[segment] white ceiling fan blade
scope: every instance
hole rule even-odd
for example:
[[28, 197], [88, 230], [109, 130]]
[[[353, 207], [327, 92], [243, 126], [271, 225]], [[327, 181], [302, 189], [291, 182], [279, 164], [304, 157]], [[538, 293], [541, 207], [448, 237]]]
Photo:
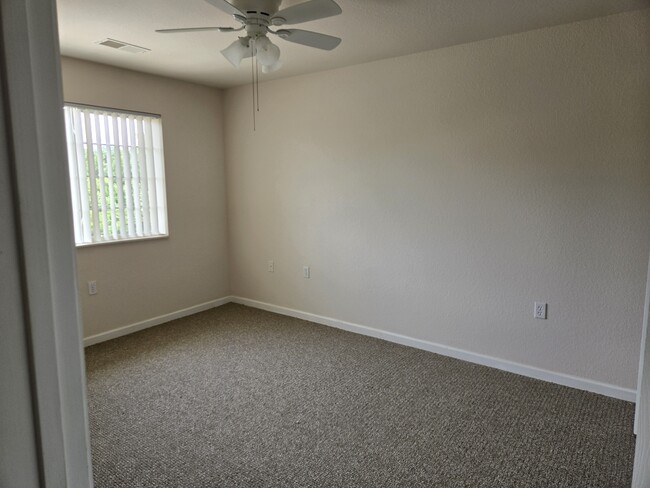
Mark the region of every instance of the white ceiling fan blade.
[[205, 0], [210, 4], [226, 13], [230, 15], [234, 15], [245, 16], [245, 14], [226, 0]]
[[175, 33], [190, 32], [211, 31], [230, 32], [236, 29], [229, 27], [196, 27], [194, 28], [183, 28], [161, 29], [154, 31], [160, 33]]
[[282, 10], [275, 14], [272, 20], [272, 25], [290, 25], [325, 18], [343, 13], [338, 4], [332, 0], [309, 0], [309, 1], [292, 6]]
[[315, 32], [298, 29], [283, 29], [276, 32], [276, 34], [285, 40], [296, 43], [324, 50], [331, 50], [337, 47], [341, 42], [340, 38]]

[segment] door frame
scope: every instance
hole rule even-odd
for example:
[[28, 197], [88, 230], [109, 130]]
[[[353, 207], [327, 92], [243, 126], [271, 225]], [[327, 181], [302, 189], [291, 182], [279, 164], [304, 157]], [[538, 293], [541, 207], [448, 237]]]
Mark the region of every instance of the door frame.
[[650, 485], [650, 341], [648, 337], [648, 328], [650, 324], [650, 262], [649, 260], [644, 313], [642, 338], [641, 342], [637, 388], [637, 398], [635, 412], [634, 432], [637, 434], [632, 488], [644, 488]]
[[[0, 376], [0, 388], [2, 392], [0, 434], [0, 484], [8, 486], [33, 486], [36, 478], [40, 487], [91, 487], [92, 483], [82, 337], [76, 278], [76, 259], [70, 210], [70, 199], [62, 107], [63, 102], [55, 0], [0, 0], [0, 73], [3, 115], [0, 140], [0, 174], [5, 180], [2, 186], [12, 210], [0, 213], [0, 229], [3, 234], [0, 251], [0, 269], [11, 271], [10, 291], [1, 293], [0, 304], [11, 319], [6, 328], [12, 331], [3, 347], [15, 351], [2, 366], [12, 373]], [[27, 456], [18, 470], [12, 463], [20, 461], [14, 449], [18, 444]], [[21, 422], [29, 428], [21, 433], [11, 428], [15, 422]], [[4, 395], [19, 389], [24, 395]]]

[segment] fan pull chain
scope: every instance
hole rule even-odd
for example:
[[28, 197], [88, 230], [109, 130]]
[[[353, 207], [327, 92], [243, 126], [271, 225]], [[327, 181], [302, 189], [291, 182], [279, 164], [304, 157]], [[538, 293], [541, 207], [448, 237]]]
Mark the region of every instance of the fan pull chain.
[[256, 77], [255, 75], [256, 81], [256, 90], [257, 108], [257, 112], [261, 111], [260, 110], [259, 106], [259, 68], [258, 64], [257, 55], [255, 57], [255, 61]]
[[251, 55], [252, 53], [251, 60], [252, 82], [253, 108], [253, 120], [254, 132], [256, 129], [256, 90], [255, 67], [256, 60], [255, 49], [255, 39], [250, 39]]

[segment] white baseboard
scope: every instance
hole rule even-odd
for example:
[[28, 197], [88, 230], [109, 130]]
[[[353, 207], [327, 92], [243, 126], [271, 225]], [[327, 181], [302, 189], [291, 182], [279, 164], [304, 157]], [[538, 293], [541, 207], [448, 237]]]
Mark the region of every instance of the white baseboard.
[[636, 402], [636, 390], [629, 389], [592, 380], [550, 371], [464, 350], [406, 336], [340, 320], [241, 297], [233, 296], [230, 301], [240, 304], [297, 318], [396, 343], [474, 363], [537, 379], [599, 394], [631, 402]]
[[636, 401], [637, 391], [596, 381], [534, 367], [456, 348], [366, 326], [263, 302], [236, 296], [227, 296], [221, 298], [132, 324], [84, 338], [83, 342], [85, 347], [135, 332], [232, 302], [341, 329], [355, 333], [381, 339], [427, 351], [537, 379], [632, 402]]
[[227, 296], [214, 300], [176, 311], [139, 322], [98, 334], [84, 338], [83, 343], [85, 347], [139, 331], [147, 328], [200, 312], [223, 305], [231, 301], [231, 297]]

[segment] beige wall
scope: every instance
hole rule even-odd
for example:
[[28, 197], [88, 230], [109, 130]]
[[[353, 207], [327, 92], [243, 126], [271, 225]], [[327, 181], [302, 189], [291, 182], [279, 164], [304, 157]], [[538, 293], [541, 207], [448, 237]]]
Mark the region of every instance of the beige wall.
[[[77, 254], [79, 283], [85, 336], [89, 336], [193, 306], [228, 295], [229, 290], [223, 149], [222, 95], [220, 91], [210, 88], [72, 59], [63, 58], [62, 64], [65, 101], [162, 114], [170, 238], [78, 248]], [[89, 280], [97, 280], [98, 294], [89, 297], [86, 286]]]
[[[377, 328], [554, 371], [635, 389], [648, 253], [650, 249], [650, 11], [646, 10], [263, 84], [256, 132], [252, 128], [250, 86], [227, 90], [224, 103], [232, 294]], [[533, 320], [533, 301], [549, 302], [549, 320]], [[312, 279], [302, 279], [302, 265], [311, 265]], [[268, 259], [275, 260], [275, 273], [265, 271]]]

